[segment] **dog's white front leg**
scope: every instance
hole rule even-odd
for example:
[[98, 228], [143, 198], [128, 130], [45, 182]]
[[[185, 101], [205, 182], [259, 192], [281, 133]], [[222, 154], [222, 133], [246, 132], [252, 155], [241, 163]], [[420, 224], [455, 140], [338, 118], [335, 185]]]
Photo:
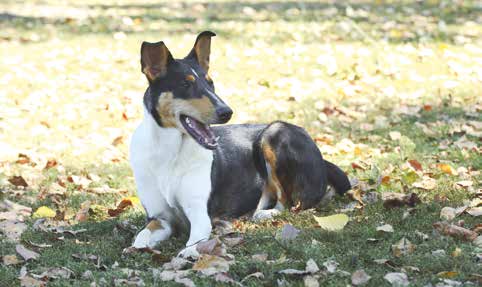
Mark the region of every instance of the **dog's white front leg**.
[[188, 242], [186, 244], [186, 248], [181, 251], [178, 256], [195, 258], [200, 255], [196, 249], [197, 243], [204, 241], [209, 239], [212, 229], [211, 219], [208, 214], [208, 202], [211, 189], [210, 169], [205, 168], [195, 172], [191, 172], [183, 178], [181, 185], [181, 189], [178, 195], [179, 202], [190, 224], [190, 234]]

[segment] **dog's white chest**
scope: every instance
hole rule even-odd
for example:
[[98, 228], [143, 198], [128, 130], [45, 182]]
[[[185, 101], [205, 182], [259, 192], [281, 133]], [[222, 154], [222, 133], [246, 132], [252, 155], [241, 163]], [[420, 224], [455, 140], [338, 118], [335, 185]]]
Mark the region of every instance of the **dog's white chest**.
[[205, 200], [207, 205], [211, 188], [210, 174], [213, 157], [212, 152], [201, 147], [194, 140], [175, 129], [159, 128], [151, 116], [147, 114], [133, 135], [130, 150], [130, 158], [138, 189], [138, 195], [149, 216], [156, 216], [166, 212], [166, 209], [178, 209], [182, 206], [189, 205], [189, 201]]

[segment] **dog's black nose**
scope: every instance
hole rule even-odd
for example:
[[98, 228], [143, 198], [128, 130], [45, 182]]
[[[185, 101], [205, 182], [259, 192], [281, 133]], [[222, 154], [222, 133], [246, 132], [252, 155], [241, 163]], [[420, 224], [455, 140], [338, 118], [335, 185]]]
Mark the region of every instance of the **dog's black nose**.
[[221, 123], [225, 123], [229, 121], [230, 120], [233, 113], [232, 109], [227, 106], [224, 106], [217, 108], [216, 111], [217, 116], [220, 122]]

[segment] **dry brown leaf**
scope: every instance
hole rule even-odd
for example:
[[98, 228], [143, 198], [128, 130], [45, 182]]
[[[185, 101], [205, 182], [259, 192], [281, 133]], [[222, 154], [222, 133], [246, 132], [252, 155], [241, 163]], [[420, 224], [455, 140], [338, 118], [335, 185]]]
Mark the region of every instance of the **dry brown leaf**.
[[473, 181], [469, 180], [464, 180], [456, 182], [456, 186], [457, 185], [465, 188], [470, 187], [473, 185]]
[[467, 213], [471, 215], [472, 216], [477, 217], [482, 215], [482, 207], [480, 206], [476, 207], [473, 207], [466, 210], [464, 211]]
[[199, 258], [193, 266], [191, 270], [199, 271], [206, 276], [210, 276], [220, 272], [229, 272], [229, 267], [232, 262], [228, 261], [221, 257], [213, 255], [205, 254], [201, 254]]
[[392, 208], [396, 207], [407, 206], [414, 207], [416, 204], [420, 203], [420, 199], [416, 193], [405, 194], [401, 193], [383, 192], [381, 196], [383, 202], [383, 206], [386, 208]]
[[266, 253], [262, 253], [260, 254], [255, 254], [251, 256], [252, 260], [256, 262], [266, 262], [268, 258], [268, 254]]
[[456, 217], [457, 214], [455, 209], [451, 207], [444, 207], [443, 209], [442, 207], [440, 214], [440, 218], [443, 220], [451, 221], [452, 220]]
[[19, 255], [26, 261], [33, 259], [36, 260], [41, 255], [37, 253], [26, 248], [22, 245], [21, 244], [17, 244], [16, 246], [16, 250]]
[[49, 161], [48, 159], [44, 168], [44, 170], [46, 170], [54, 167], [58, 165], [58, 162], [54, 159], [49, 159]]
[[137, 202], [139, 199], [135, 197], [126, 197], [125, 199], [124, 197], [115, 209], [108, 209], [108, 213], [111, 217], [115, 217], [126, 211], [129, 207], [133, 207]]
[[29, 156], [25, 154], [19, 153], [18, 155], [18, 159], [16, 161], [17, 164], [27, 164], [31, 162], [31, 160]]
[[0, 221], [0, 231], [9, 239], [13, 241], [19, 241], [22, 233], [26, 230], [27, 230], [27, 226], [25, 223], [21, 222], [14, 221], [8, 220], [4, 220], [6, 221]]
[[261, 272], [256, 272], [251, 274], [250, 274], [245, 277], [241, 280], [241, 283], [249, 279], [254, 278], [260, 279], [264, 279], [264, 274]]
[[380, 231], [382, 232], [389, 233], [393, 233], [394, 231], [393, 227], [389, 224], [386, 224], [379, 226], [375, 229], [380, 232]]
[[323, 265], [329, 273], [333, 274], [334, 273], [335, 273], [339, 264], [339, 263], [333, 260], [329, 260], [325, 262], [324, 261]]
[[89, 211], [91, 204], [92, 203], [88, 200], [82, 203], [80, 208], [76, 215], [75, 216], [75, 220], [79, 222], [83, 222], [88, 220], [89, 216]]
[[353, 285], [358, 286], [366, 284], [371, 278], [364, 270], [361, 269], [354, 272], [351, 277], [351, 281]]
[[301, 231], [290, 224], [284, 224], [279, 235], [279, 239], [283, 241], [290, 241], [294, 239], [299, 235], [300, 232]]
[[11, 184], [17, 187], [28, 187], [28, 184], [22, 176], [13, 176], [8, 179], [8, 180]]
[[422, 167], [421, 163], [416, 160], [408, 160], [409, 163], [411, 167], [415, 169], [417, 171], [423, 171], [423, 167]]
[[46, 286], [46, 282], [38, 280], [29, 276], [24, 276], [20, 278], [20, 286], [23, 287], [42, 287]]
[[2, 259], [3, 263], [3, 265], [7, 266], [12, 265], [16, 265], [23, 262], [23, 261], [18, 259], [18, 257], [14, 254], [10, 255], [4, 255]]
[[421, 181], [414, 182], [412, 185], [413, 187], [422, 189], [427, 190], [431, 190], [435, 189], [437, 185], [437, 181], [436, 180], [432, 178], [424, 175]]
[[403, 237], [400, 241], [395, 244], [391, 246], [392, 252], [392, 253], [395, 257], [399, 257], [413, 253], [415, 250], [415, 245], [411, 243], [408, 239], [404, 238]]
[[44, 279], [42, 280], [53, 279], [60, 279], [58, 278], [68, 279], [72, 277], [74, 273], [73, 271], [65, 267], [51, 267], [53, 268], [48, 268], [47, 270], [40, 274], [39, 275], [33, 274], [31, 276], [38, 279]]
[[433, 224], [434, 228], [443, 234], [446, 235], [457, 238], [469, 241], [472, 241], [477, 238], [477, 233], [468, 229], [452, 224], [445, 222], [437, 222]]
[[219, 256], [223, 256], [227, 253], [226, 252], [225, 248], [222, 243], [218, 238], [213, 238], [213, 239], [206, 241], [199, 242], [196, 246], [196, 250], [201, 254], [207, 254]]
[[305, 287], [319, 287], [320, 285], [318, 281], [319, 274], [318, 276], [316, 276], [308, 275], [303, 278], [303, 282]]
[[396, 287], [409, 286], [408, 276], [404, 273], [387, 273], [384, 277], [384, 279], [388, 281], [392, 286]]

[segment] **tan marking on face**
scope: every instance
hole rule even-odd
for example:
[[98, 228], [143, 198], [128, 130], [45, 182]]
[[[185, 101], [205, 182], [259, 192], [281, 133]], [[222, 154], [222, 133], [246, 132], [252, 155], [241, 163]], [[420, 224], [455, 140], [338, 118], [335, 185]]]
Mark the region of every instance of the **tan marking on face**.
[[201, 97], [203, 98], [190, 99], [186, 100], [198, 113], [201, 117], [200, 120], [207, 122], [215, 117], [214, 116], [215, 109], [211, 101], [205, 96]]
[[212, 82], [213, 81], [211, 77], [210, 77], [208, 73], [207, 75], [206, 73], [205, 78], [208, 82]]
[[192, 75], [187, 75], [186, 78], [187, 81], [191, 82], [195, 82], [196, 80], [194, 76]]
[[156, 109], [158, 113], [162, 123], [163, 127], [177, 127], [176, 122], [175, 113], [173, 109], [173, 107], [174, 101], [172, 92], [165, 92], [160, 95], [157, 105]]
[[146, 229], [148, 229], [152, 232], [156, 230], [162, 229], [163, 227], [160, 221], [155, 219], [153, 220], [152, 220], [147, 224]]
[[268, 165], [270, 166], [271, 172], [269, 176], [266, 188], [273, 196], [275, 198], [280, 202], [286, 207], [287, 199], [285, 193], [279, 180], [276, 172], [277, 168], [277, 158], [272, 146], [264, 141], [262, 141], [261, 145], [264, 157]]

